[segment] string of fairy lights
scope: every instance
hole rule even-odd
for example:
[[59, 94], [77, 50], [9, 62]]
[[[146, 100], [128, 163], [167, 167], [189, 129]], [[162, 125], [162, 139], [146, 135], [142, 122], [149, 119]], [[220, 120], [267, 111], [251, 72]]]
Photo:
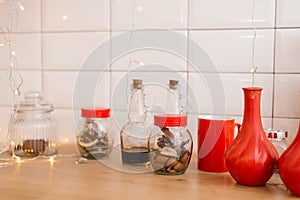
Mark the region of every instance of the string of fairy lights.
[[[8, 125], [8, 132], [10, 132], [12, 127], [10, 125], [15, 116], [16, 111], [15, 110], [15, 106], [17, 99], [17, 97], [21, 95], [21, 88], [24, 82], [23, 78], [19, 70], [19, 67], [17, 57], [16, 44], [18, 32], [18, 24], [19, 12], [25, 11], [25, 8], [21, 1], [13, 0], [9, 0], [7, 7], [7, 18], [4, 27], [0, 27], [1, 34], [3, 37], [3, 41], [0, 40], [0, 47], [3, 48], [7, 47], [9, 54], [8, 61], [9, 65], [8, 70], [8, 79], [9, 83], [13, 96], [11, 114]], [[8, 167], [16, 163], [21, 163], [34, 160], [41, 158], [47, 158], [52, 166], [55, 161], [54, 157], [76, 157], [76, 154], [70, 154], [66, 155], [58, 154], [54, 156], [39, 156], [30, 158], [22, 159], [16, 155], [8, 156], [4, 156], [0, 158], [0, 168]], [[0, 155], [7, 153], [7, 149], [1, 149]], [[84, 161], [79, 160], [79, 163], [83, 163]]]
[[252, 7], [251, 18], [253, 30], [252, 48], [252, 58], [251, 56], [252, 62], [252, 66], [251, 70], [252, 76], [252, 87], [254, 87], [255, 81], [255, 73], [256, 73], [258, 69], [255, 64], [255, 44], [257, 36], [256, 26], [255, 21], [255, 16], [256, 4], [255, 0], [253, 0], [252, 3]]
[[[18, 31], [17, 32], [18, 22], [18, 18], [20, 10], [21, 12], [25, 10], [25, 8], [21, 2], [14, 0], [10, 0], [8, 3], [6, 22], [4, 26], [5, 27], [0, 27], [1, 34], [3, 37], [3, 42], [0, 42], [0, 45], [2, 48], [7, 47], [9, 55], [8, 60], [8, 79], [10, 87], [12, 91], [13, 97], [11, 113], [9, 121], [9, 125], [14, 116], [15, 116], [15, 111], [14, 109], [16, 101], [16, 97], [20, 96], [21, 92], [21, 87], [23, 84], [23, 78], [18, 69], [18, 63], [16, 49], [16, 43]], [[7, 150], [5, 149], [1, 149], [1, 154], [5, 152]], [[8, 126], [8, 131], [10, 131], [12, 127]], [[2, 163], [2, 165], [4, 164], [6, 163]]]

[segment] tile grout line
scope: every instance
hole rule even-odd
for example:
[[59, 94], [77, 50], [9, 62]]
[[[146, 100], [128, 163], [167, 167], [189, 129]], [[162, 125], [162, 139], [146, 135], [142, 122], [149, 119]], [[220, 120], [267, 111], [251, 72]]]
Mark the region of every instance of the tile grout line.
[[190, 26], [190, 14], [189, 16], [190, 8], [190, 0], [187, 0], [187, 30], [187, 36], [186, 40], [187, 48], [186, 52], [187, 56], [186, 66], [187, 72], [187, 76], [186, 95], [185, 100], [186, 110], [186, 114], [189, 115], [188, 109], [189, 107], [189, 103], [188, 99], [190, 91], [189, 90], [190, 86], [189, 88], [190, 76], [189, 64], [190, 52], [189, 45], [190, 31], [188, 30]]
[[110, 9], [109, 18], [109, 33], [110, 47], [109, 64], [109, 70], [110, 80], [109, 87], [110, 85], [109, 94], [109, 107], [112, 108], [112, 102], [113, 90], [112, 92], [113, 88], [113, 79], [112, 62], [111, 64], [112, 58], [112, 28], [112, 1], [109, 1], [109, 11]]
[[276, 81], [275, 77], [276, 73], [276, 45], [277, 29], [276, 31], [277, 23], [277, 0], [275, 1], [274, 16], [274, 23], [273, 44], [273, 74], [272, 81], [273, 79], [272, 90], [272, 111], [271, 115], [272, 117], [271, 126], [272, 128], [274, 127], [274, 123], [275, 101], [275, 89]]
[[41, 76], [42, 74], [41, 80], [42, 78], [41, 83], [41, 89], [44, 94], [45, 90], [45, 71], [44, 67], [45, 69], [44, 62], [44, 39], [43, 26], [44, 16], [43, 14], [44, 10], [43, 8], [44, 2], [43, 0], [39, 1], [41, 2], [40, 9], [40, 28], [41, 40], [41, 44], [40, 48], [41, 52]]

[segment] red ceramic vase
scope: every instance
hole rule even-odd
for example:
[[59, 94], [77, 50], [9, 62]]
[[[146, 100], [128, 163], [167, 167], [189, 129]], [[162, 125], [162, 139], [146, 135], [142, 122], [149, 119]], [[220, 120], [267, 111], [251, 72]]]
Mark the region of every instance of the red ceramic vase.
[[291, 144], [287, 149], [281, 156], [278, 163], [279, 171], [280, 176], [286, 186], [294, 195], [299, 196], [300, 196], [300, 123], [299, 125], [298, 133], [297, 135]]
[[237, 183], [248, 186], [260, 186], [265, 184], [270, 179], [274, 172], [278, 159], [278, 154], [275, 148], [266, 136], [262, 125], [260, 111], [260, 101], [262, 88], [251, 87], [249, 88], [243, 88], [244, 94], [244, 116], [242, 125], [236, 138], [229, 147], [225, 154], [225, 158], [228, 171]]

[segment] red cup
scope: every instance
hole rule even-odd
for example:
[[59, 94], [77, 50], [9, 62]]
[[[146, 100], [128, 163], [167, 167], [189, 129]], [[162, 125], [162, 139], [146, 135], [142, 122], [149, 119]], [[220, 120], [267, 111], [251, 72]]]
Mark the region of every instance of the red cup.
[[198, 120], [198, 169], [201, 170], [211, 172], [227, 172], [225, 161], [225, 153], [227, 149], [233, 140], [234, 138], [234, 129], [236, 125], [239, 129], [240, 124], [235, 124], [235, 120], [233, 118], [212, 116], [207, 116], [203, 117], [199, 117]]

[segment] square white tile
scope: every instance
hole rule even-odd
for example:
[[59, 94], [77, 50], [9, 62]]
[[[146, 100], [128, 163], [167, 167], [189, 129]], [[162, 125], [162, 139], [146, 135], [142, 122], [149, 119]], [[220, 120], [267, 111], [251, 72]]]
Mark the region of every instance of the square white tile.
[[274, 118], [273, 121], [273, 128], [276, 129], [282, 129], [288, 131], [288, 135], [287, 140], [289, 144], [293, 141], [298, 132], [299, 124], [300, 119], [296, 119], [280, 118]]
[[277, 25], [275, 26], [282, 27], [299, 27], [300, 25], [300, 15], [299, 13], [300, 1], [296, 0], [277, 0]]
[[185, 108], [186, 102], [184, 96], [186, 96], [187, 78], [187, 74], [179, 72], [146, 72], [132, 71], [128, 73], [126, 72], [112, 72], [112, 87], [111, 108], [117, 110], [128, 110], [128, 106], [130, 95], [130, 90], [133, 79], [143, 79], [146, 106], [150, 107], [151, 112], [164, 112], [166, 107], [169, 79], [174, 79], [179, 81], [182, 98], [181, 103]]
[[[34, 0], [36, 1], [28, 0], [23, 0], [21, 1], [17, 1], [16, 6], [16, 12], [18, 13], [18, 17], [16, 19], [18, 23], [17, 27], [17, 31], [20, 32], [39, 32], [41, 29], [41, 0]], [[8, 9], [10, 1], [6, 0], [2, 0], [1, 2], [0, 0], [0, 27], [4, 28], [6, 25], [11, 26], [11, 24], [7, 24]]]
[[300, 50], [300, 29], [279, 29], [275, 31], [277, 32], [276, 36], [276, 48], [275, 53], [276, 51], [275, 60], [275, 68], [276, 72], [296, 73], [300, 73], [300, 58], [298, 54]]
[[[35, 91], [41, 91], [42, 89], [42, 72], [40, 71], [19, 71], [20, 74], [23, 78], [24, 83], [23, 84], [20, 89], [21, 93], [21, 96], [17, 97], [16, 100], [23, 100], [23, 96], [26, 92]], [[1, 87], [0, 100], [0, 105], [12, 106], [13, 102], [13, 92], [11, 89], [10, 84], [8, 79], [9, 75], [8, 71], [0, 71], [0, 83]]]
[[75, 122], [74, 117], [74, 110], [70, 109], [55, 109], [53, 113], [53, 115], [55, 118], [57, 122], [57, 132], [58, 142], [61, 144], [67, 143], [72, 144], [76, 144], [77, 125]]
[[[16, 40], [14, 44], [15, 46], [14, 50], [16, 55], [17, 60], [19, 69], [41, 69], [41, 34], [39, 33], [35, 33], [33, 34], [19, 34], [15, 36]], [[9, 50], [7, 46], [0, 46], [0, 55], [2, 55], [0, 61], [0, 69], [8, 69], [10, 65], [9, 64], [9, 54], [10, 54]], [[3, 41], [1, 37], [0, 42]]]
[[[224, 115], [243, 115], [244, 99], [242, 88], [245, 87], [251, 87], [252, 79], [251, 74], [225, 74], [203, 73], [202, 74], [196, 73], [189, 73], [188, 107], [191, 114], [192, 113], [219, 114]], [[263, 88], [261, 100], [261, 115], [264, 117], [272, 117], [272, 75], [263, 74], [255, 75], [255, 86], [261, 87]], [[219, 84], [224, 84], [222, 89], [222, 85]]]
[[[44, 68], [54, 70], [52, 69], [76, 70], [83, 69], [82, 67], [86, 61], [90, 64], [88, 66], [84, 66], [84, 69], [100, 70], [104, 70], [105, 66], [100, 66], [104, 59], [108, 64], [109, 60], [110, 51], [109, 44], [109, 34], [106, 32], [92, 33], [52, 33], [44, 34], [43, 54], [44, 56]], [[106, 48], [106, 51], [98, 51], [101, 47]], [[96, 55], [92, 54], [96, 52]]]
[[152, 30], [152, 31], [119, 32], [113, 32], [113, 37], [111, 41], [112, 47], [112, 70], [120, 70], [135, 69], [141, 66], [136, 62], [129, 62], [132, 61], [138, 61], [150, 67], [144, 70], [154, 71], [187, 71], [187, 31], [173, 31], [169, 30], [159, 31], [161, 30], [156, 31]]
[[[45, 72], [44, 78], [44, 82], [45, 92], [48, 97], [49, 101], [54, 104], [55, 107], [60, 108], [77, 108], [99, 106], [108, 106], [110, 99], [110, 76], [109, 72], [74, 72], [54, 71], [52, 72]], [[61, 87], [53, 87], [59, 85]]]
[[279, 75], [275, 75], [275, 83], [274, 104], [274, 113], [275, 117], [284, 117], [288, 118], [292, 117], [296, 117], [300, 118], [300, 108], [299, 104], [300, 100], [300, 74], [277, 74]]
[[[204, 0], [191, 0], [190, 3], [189, 23], [189, 28], [196, 29], [224, 28], [252, 28], [252, 0], [246, 0], [242, 1], [236, 0], [229, 0], [225, 1], [211, 0], [210, 1]], [[256, 1], [255, 4], [255, 19], [254, 17], [256, 27], [274, 27], [275, 0], [263, 0], [261, 1]]]
[[134, 1], [130, 0], [111, 0], [112, 18], [112, 30], [129, 30], [141, 28], [152, 28], [183, 29], [187, 27], [187, 0], [166, 0], [162, 1], [158, 0], [153, 0], [149, 1], [145, 0]]
[[109, 30], [110, 4], [110, 0], [89, 0], [88, 2], [84, 0], [43, 0], [43, 31], [81, 31], [85, 30], [88, 31], [92, 31]]
[[[205, 59], [199, 60], [203, 63], [194, 63], [199, 66], [195, 67], [190, 64], [189, 69], [190, 71], [213, 72], [250, 72], [252, 65], [252, 52], [253, 30], [221, 30], [223, 31], [215, 30], [205, 31], [190, 31], [189, 61], [192, 62], [201, 56], [208, 56], [214, 64], [215, 69], [204, 63]], [[255, 44], [255, 64], [258, 68], [258, 72], [272, 72], [273, 68], [273, 53], [274, 49], [273, 44], [274, 39], [274, 34], [273, 30], [257, 30], [257, 36]]]

